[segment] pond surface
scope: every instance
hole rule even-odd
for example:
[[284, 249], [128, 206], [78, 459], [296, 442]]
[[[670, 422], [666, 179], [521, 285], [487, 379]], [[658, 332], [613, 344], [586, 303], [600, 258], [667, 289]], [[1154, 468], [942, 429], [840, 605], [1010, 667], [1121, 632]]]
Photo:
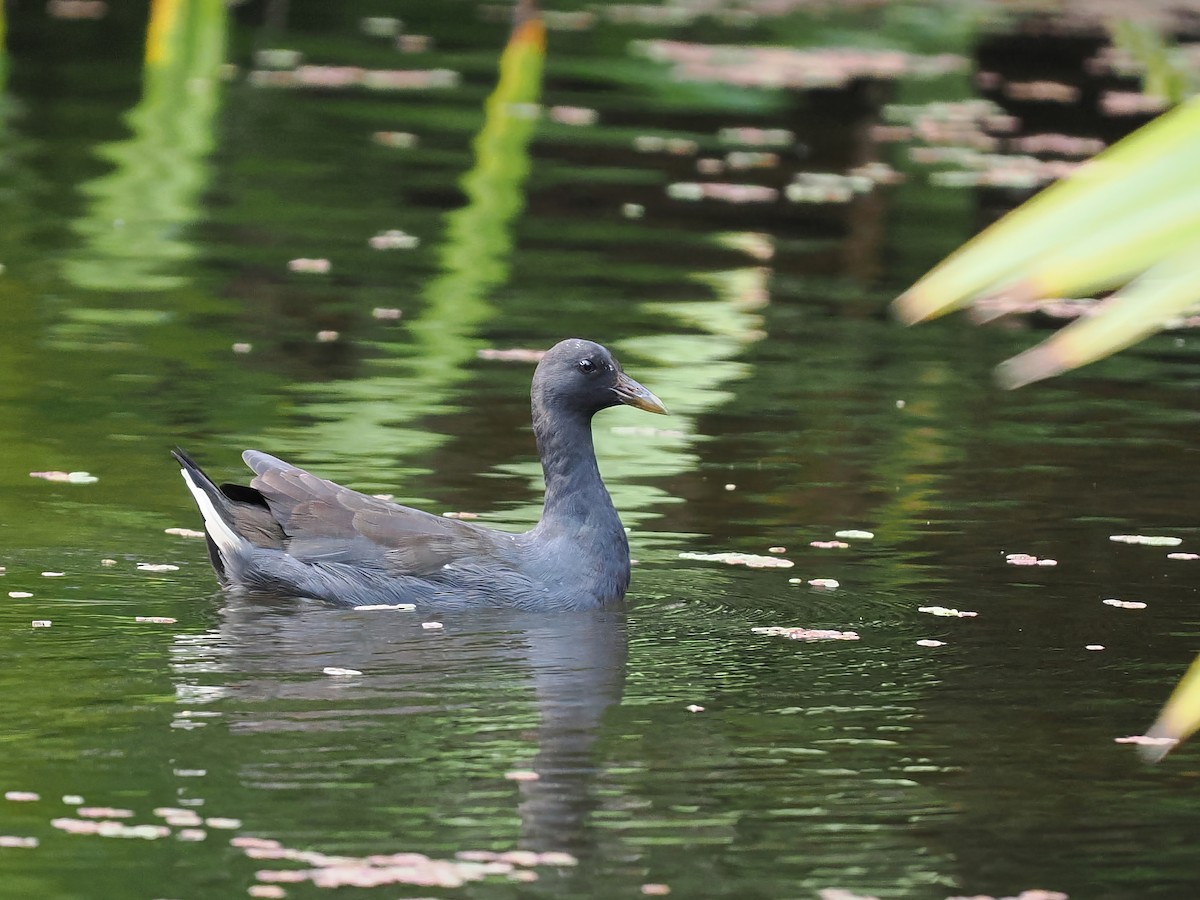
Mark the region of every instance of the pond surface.
[[[242, 8], [228, 24], [218, 4], [195, 3], [185, 39], [162, 39], [143, 66], [146, 9], [115, 4], [102, 19], [58, 19], [29, 4], [11, 13], [0, 141], [0, 659], [0, 836], [1, 896], [75, 898], [319, 897], [322, 884], [369, 883], [338, 896], [816, 897], [827, 888], [896, 899], [1056, 890], [1077, 898], [1193, 897], [1200, 880], [1197, 746], [1149, 768], [1115, 738], [1142, 733], [1200, 643], [1199, 564], [1165, 556], [1200, 549], [1194, 505], [1200, 355], [1190, 334], [1164, 335], [1082, 373], [1010, 395], [993, 388], [990, 367], [1038, 338], [1024, 330], [972, 328], [960, 319], [906, 331], [886, 318], [887, 301], [996, 213], [1029, 193], [934, 186], [904, 147], [871, 139], [892, 104], [972, 98], [969, 25], [944, 9], [899, 5], [813, 19], [760, 17], [750, 2], [721, 19], [567, 3], [550, 17], [549, 52], [516, 47], [497, 86], [507, 10], [472, 4], [293, 4]], [[595, 420], [600, 462], [638, 559], [628, 609], [593, 615], [456, 614], [427, 629], [420, 613], [338, 611], [301, 601], [248, 605], [217, 593], [201, 540], [166, 531], [200, 524], [167, 450], [182, 444], [220, 479], [243, 479], [239, 450], [257, 446], [362, 490], [504, 528], [527, 528], [539, 515], [541, 482], [528, 421], [529, 363], [489, 359], [488, 349], [541, 348], [572, 334], [604, 341], [674, 412], [669, 420], [616, 409]], [[862, 78], [789, 92], [690, 79], [672, 69], [663, 40], [901, 49], [920, 58], [900, 80]], [[819, 204], [786, 199], [799, 174], [845, 172], [869, 162], [889, 163], [908, 178]], [[680, 556], [731, 551], [789, 561], [792, 567], [748, 568]], [[802, 641], [754, 630], [778, 626], [855, 631], [859, 640]], [[1178, 536], [1175, 548], [1116, 543], [1112, 534]], [[691, 199], [705, 182], [741, 186], [721, 199]], [[30, 472], [85, 472], [91, 484], [30, 478]], [[358, 21], [365, 12], [404, 17], [403, 29]], [[1009, 553], [1029, 553], [1057, 565], [1011, 566]]]

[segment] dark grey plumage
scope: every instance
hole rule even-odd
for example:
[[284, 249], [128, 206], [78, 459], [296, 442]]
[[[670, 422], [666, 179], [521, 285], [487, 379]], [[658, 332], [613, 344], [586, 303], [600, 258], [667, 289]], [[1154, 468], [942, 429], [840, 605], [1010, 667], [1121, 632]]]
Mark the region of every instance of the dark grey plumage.
[[658, 398], [624, 374], [608, 350], [593, 342], [570, 338], [549, 349], [535, 371], [531, 393], [533, 428], [547, 483], [543, 515], [536, 528], [521, 534], [497, 531], [468, 522], [441, 517], [352, 491], [255, 449], [243, 452], [243, 460], [256, 474], [249, 486], [213, 483], [184, 451], [173, 452], [204, 518], [210, 558], [221, 584], [229, 588], [255, 593], [309, 597], [344, 606], [403, 602], [442, 608], [481, 605], [542, 609], [592, 608], [622, 600], [629, 583], [630, 568], [627, 538], [598, 470], [592, 441], [591, 418], [599, 410], [623, 403], [652, 412], [666, 413]]

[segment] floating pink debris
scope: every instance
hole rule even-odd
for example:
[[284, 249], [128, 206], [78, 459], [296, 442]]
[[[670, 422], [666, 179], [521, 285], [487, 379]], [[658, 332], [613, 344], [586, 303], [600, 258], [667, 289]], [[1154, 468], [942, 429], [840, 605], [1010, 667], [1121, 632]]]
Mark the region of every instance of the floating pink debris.
[[256, 884], [248, 888], [247, 892], [249, 897], [259, 898], [259, 900], [281, 900], [287, 896], [286, 890], [278, 885], [266, 884]]
[[671, 199], [688, 201], [711, 200], [736, 204], [761, 203], [773, 202], [778, 199], [779, 193], [777, 189], [761, 185], [714, 182], [679, 182], [667, 185], [666, 192]]
[[0, 848], [36, 848], [39, 840], [35, 837], [28, 837], [5, 835], [0, 835]]
[[5, 800], [13, 802], [35, 802], [40, 800], [40, 795], [34, 792], [26, 791], [13, 790], [11, 791], [6, 791], [4, 795]]
[[789, 560], [753, 554], [730, 552], [707, 553], [693, 552], [683, 552], [678, 555], [680, 559], [721, 562], [730, 565], [742, 565], [751, 568], [792, 568], [795, 564]]
[[846, 549], [850, 547], [850, 544], [839, 540], [826, 541], [818, 540], [810, 542], [809, 546], [819, 549]]
[[205, 531], [179, 527], [172, 527], [165, 529], [164, 533], [171, 535], [190, 538], [205, 538]]
[[1034, 555], [1023, 553], [1010, 553], [1006, 555], [1006, 563], [1010, 565], [1019, 566], [1036, 566], [1051, 567], [1059, 565], [1056, 559], [1049, 558], [1040, 558]]
[[1162, 112], [1167, 106], [1166, 101], [1161, 97], [1136, 92], [1118, 91], [1105, 91], [1101, 93], [1100, 106], [1103, 114], [1109, 116], [1124, 116], [1154, 114]]
[[321, 330], [316, 333], [316, 341], [323, 343], [329, 343], [336, 342], [340, 337], [340, 333], [335, 330]]
[[[812, 587], [817, 589], [834, 590], [841, 586], [838, 580], [830, 578], [817, 578], [808, 580], [807, 584]], [[789, 583], [799, 583], [799, 579], [789, 579]]]
[[1173, 552], [1166, 555], [1168, 559], [1176, 560], [1189, 561], [1200, 559], [1200, 554], [1188, 552]]
[[429, 621], [421, 623], [421, 627], [426, 630], [440, 630], [444, 628], [443, 622]]
[[479, 513], [460, 511], [449, 511], [442, 514], [443, 517], [452, 519], [469, 520], [479, 519]]
[[331, 676], [359, 676], [364, 674], [360, 670], [335, 666], [327, 666], [323, 668], [323, 674]]
[[392, 229], [377, 234], [369, 239], [369, 244], [372, 249], [381, 250], [414, 249], [420, 245], [420, 238], [398, 229]]
[[85, 471], [64, 472], [55, 470], [51, 471], [30, 472], [30, 477], [55, 482], [77, 484], [88, 484], [95, 483], [100, 479]]
[[504, 779], [521, 782], [525, 782], [536, 781], [540, 779], [540, 775], [536, 772], [529, 770], [512, 770], [504, 774]]
[[221, 830], [232, 830], [242, 827], [242, 821], [236, 818], [220, 817], [210, 817], [205, 820], [205, 824], [210, 828]]
[[76, 810], [76, 814], [83, 818], [97, 819], [116, 818], [129, 818], [135, 814], [132, 810], [120, 808], [102, 807], [81, 807]]
[[180, 567], [175, 565], [169, 564], [137, 563], [137, 570], [141, 571], [158, 573], [178, 571]]
[[794, 132], [784, 129], [763, 129], [752, 127], [731, 127], [720, 129], [717, 136], [720, 142], [728, 144], [736, 144], [748, 146], [761, 146], [786, 147], [795, 144], [796, 140]]
[[391, 321], [398, 320], [402, 317], [402, 310], [395, 308], [387, 308], [377, 307], [372, 310], [372, 317], [379, 320]]
[[777, 554], [781, 554], [786, 552], [786, 547], [782, 546], [773, 546], [768, 548], [769, 553]]
[[396, 39], [396, 49], [403, 53], [423, 53], [431, 51], [435, 43], [430, 35], [409, 33], [399, 35]]
[[771, 626], [751, 628], [752, 632], [770, 636], [782, 636], [794, 640], [810, 641], [823, 640], [843, 640], [852, 641], [860, 639], [858, 633], [853, 631], [842, 631], [827, 629], [809, 629], [801, 627]]
[[1009, 81], [1003, 85], [1003, 90], [1006, 95], [1014, 100], [1046, 102], [1069, 104], [1076, 103], [1080, 96], [1080, 89], [1076, 86], [1068, 84], [1046, 80], [1035, 80], [1031, 81]]
[[695, 704], [691, 704], [685, 707], [686, 711], [693, 713], [696, 713], [705, 711], [705, 707]]
[[1139, 610], [1147, 608], [1147, 604], [1139, 601], [1124, 601], [1112, 598], [1101, 601], [1106, 605], [1118, 608], [1134, 610]]
[[552, 106], [549, 111], [551, 120], [563, 124], [575, 126], [588, 126], [595, 125], [600, 117], [595, 109], [571, 106]]
[[479, 359], [512, 362], [538, 362], [545, 354], [545, 350], [541, 350], [521, 348], [512, 348], [510, 349], [481, 349], [476, 352]]
[[372, 136], [373, 141], [384, 146], [408, 149], [415, 147], [418, 143], [418, 139], [416, 135], [408, 132], [388, 131], [377, 131]]
[[964, 57], [949, 54], [922, 56], [891, 50], [866, 50], [854, 48], [832, 48], [816, 50], [798, 50], [780, 47], [753, 47], [741, 45], [711, 45], [661, 40], [635, 42], [634, 49], [654, 61], [673, 64], [673, 75], [677, 80], [711, 82], [766, 89], [790, 88], [795, 89], [844, 87], [856, 79], [867, 78], [893, 80], [906, 76], [933, 77], [965, 69], [968, 63]]
[[1146, 735], [1133, 735], [1135, 736], [1119, 737], [1114, 739], [1114, 742], [1124, 744], [1132, 744], [1141, 746], [1168, 747], [1172, 746], [1178, 743], [1178, 739], [1170, 737], [1154, 737]]
[[662, 883], [646, 883], [641, 885], [640, 890], [643, 895], [650, 896], [665, 896], [671, 893], [671, 889], [669, 885]]
[[276, 840], [244, 835], [239, 835], [230, 839], [230, 845], [239, 848], [262, 848], [276, 849], [281, 848], [282, 844]]
[[318, 274], [327, 274], [331, 269], [331, 265], [330, 260], [322, 258], [296, 258], [288, 262], [288, 267], [290, 271], [299, 273]]
[[957, 609], [938, 606], [927, 606], [925, 607], [919, 607], [918, 611], [929, 614], [942, 617], [976, 617], [979, 613], [972, 611], [961, 611]]
[[236, 354], [240, 354], [242, 355], [250, 353], [252, 349], [252, 344], [248, 342], [237, 342], [232, 345], [232, 351]]
[[1177, 546], [1182, 543], [1182, 539], [1177, 537], [1169, 536], [1141, 535], [1110, 535], [1109, 541], [1131, 544], [1154, 546]]
[[194, 828], [182, 828], [176, 832], [176, 839], [183, 841], [196, 842], [205, 840], [207, 837], [207, 832], [202, 829]]

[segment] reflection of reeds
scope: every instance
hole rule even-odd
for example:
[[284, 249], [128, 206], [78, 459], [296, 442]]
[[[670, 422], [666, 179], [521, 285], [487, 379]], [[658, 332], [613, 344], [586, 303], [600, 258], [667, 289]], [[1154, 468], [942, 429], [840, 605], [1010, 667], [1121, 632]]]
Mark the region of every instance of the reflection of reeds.
[[180, 284], [181, 276], [167, 271], [171, 265], [194, 255], [195, 249], [179, 232], [199, 217], [198, 199], [208, 179], [206, 160], [213, 146], [212, 128], [217, 106], [220, 68], [224, 60], [227, 12], [223, 0], [154, 0], [148, 25], [142, 99], [126, 118], [133, 135], [126, 140], [101, 147], [96, 152], [115, 165], [114, 171], [81, 187], [91, 200], [86, 215], [73, 224], [73, 230], [84, 239], [84, 248], [64, 265], [65, 277], [82, 288], [102, 290], [163, 290]]

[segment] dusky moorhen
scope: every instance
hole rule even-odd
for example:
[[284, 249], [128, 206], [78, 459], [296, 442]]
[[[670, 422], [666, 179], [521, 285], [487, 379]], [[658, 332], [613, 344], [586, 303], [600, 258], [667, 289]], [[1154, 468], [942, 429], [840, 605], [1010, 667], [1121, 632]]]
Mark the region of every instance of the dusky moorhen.
[[546, 486], [542, 518], [526, 533], [504, 532], [406, 507], [340, 486], [257, 450], [244, 451], [243, 460], [257, 474], [249, 486], [213, 483], [183, 450], [172, 452], [203, 517], [210, 559], [222, 586], [240, 591], [313, 598], [341, 606], [405, 603], [436, 607], [507, 606], [530, 609], [592, 608], [622, 600], [629, 584], [630, 564], [627, 537], [597, 468], [590, 422], [595, 412], [623, 403], [649, 412], [667, 413], [660, 399], [625, 374], [605, 346], [573, 338], [554, 345], [539, 362], [531, 383], [532, 421]]

